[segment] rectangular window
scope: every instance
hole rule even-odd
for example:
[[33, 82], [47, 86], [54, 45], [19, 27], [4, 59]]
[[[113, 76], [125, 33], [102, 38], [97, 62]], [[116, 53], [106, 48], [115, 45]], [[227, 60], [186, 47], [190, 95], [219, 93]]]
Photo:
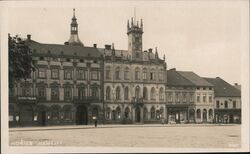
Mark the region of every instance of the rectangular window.
[[226, 108], [228, 108], [228, 102], [226, 100], [224, 106]]
[[154, 73], [152, 71], [150, 74], [150, 80], [154, 80]]
[[77, 71], [78, 75], [78, 79], [82, 80], [86, 79], [86, 71], [81, 69]]
[[23, 96], [31, 96], [31, 88], [29, 87], [24, 87], [23, 86], [22, 91]]
[[46, 88], [44, 87], [38, 87], [38, 97], [41, 99], [45, 99], [46, 97]]
[[209, 103], [212, 103], [212, 95], [209, 95]]
[[159, 74], [159, 80], [162, 81], [164, 80], [163, 73], [161, 71]]
[[217, 99], [216, 104], [216, 108], [220, 108], [220, 103]]
[[64, 79], [72, 79], [72, 70], [70, 69], [65, 69], [64, 72]]
[[147, 73], [145, 72], [143, 72], [143, 80], [146, 80], [147, 78]]
[[194, 98], [193, 94], [190, 94], [190, 102], [193, 102], [193, 96]]
[[111, 79], [111, 76], [110, 73], [111, 75], [110, 70], [106, 70], [106, 79]]
[[173, 101], [173, 98], [171, 93], [169, 93], [168, 96], [168, 101], [171, 102]]
[[197, 102], [200, 102], [200, 95], [197, 95]]
[[129, 71], [125, 71], [124, 74], [124, 78], [125, 80], [129, 80]]
[[186, 102], [186, 95], [187, 94], [183, 93], [183, 102]]
[[179, 95], [177, 92], [176, 97], [176, 102], [180, 102]]
[[51, 72], [51, 78], [54, 79], [58, 79], [59, 77], [59, 70], [57, 69], [52, 69]]
[[135, 80], [140, 80], [140, 78], [139, 71], [135, 71]]
[[72, 90], [70, 87], [66, 87], [65, 89], [64, 87], [64, 99], [67, 100], [71, 100], [71, 96]]
[[236, 108], [236, 101], [233, 101], [233, 108]]
[[203, 102], [206, 102], [206, 95], [204, 93], [203, 98]]
[[46, 78], [46, 69], [42, 68], [39, 68], [38, 73], [38, 77], [41, 78]]
[[58, 87], [54, 87], [52, 88], [51, 89], [51, 99], [54, 100], [59, 100], [59, 88]]
[[98, 74], [98, 72], [96, 71], [92, 71], [91, 74], [91, 78], [94, 80], [98, 80], [99, 79]]
[[115, 78], [116, 80], [120, 80], [120, 71], [118, 69], [115, 73]]

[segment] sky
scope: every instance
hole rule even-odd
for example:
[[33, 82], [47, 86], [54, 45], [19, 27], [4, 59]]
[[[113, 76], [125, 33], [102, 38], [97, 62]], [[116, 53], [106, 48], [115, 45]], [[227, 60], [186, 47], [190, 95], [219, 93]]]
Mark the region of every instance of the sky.
[[[29, 5], [17, 5], [8, 9], [8, 31], [12, 36], [17, 34], [25, 38], [27, 34], [31, 34], [31, 38], [36, 41], [43, 43], [62, 44], [69, 39], [70, 33], [70, 25], [74, 7], [76, 10], [76, 16], [78, 24], [79, 36], [85, 46], [93, 46], [94, 42], [99, 47], [104, 47], [105, 44], [110, 44], [114, 43], [116, 49], [122, 49], [127, 50], [128, 44], [127, 33], [127, 20], [136, 15], [137, 20], [143, 19], [144, 28], [143, 39], [143, 50], [153, 48], [157, 47], [160, 58], [165, 54], [167, 65], [167, 69], [175, 68], [180, 71], [192, 71], [202, 77], [220, 77], [231, 84], [237, 83], [241, 85], [241, 71], [242, 37], [244, 33], [242, 29], [242, 5], [240, 2], [208, 1], [190, 1], [186, 2], [182, 1], [146, 1], [148, 2], [141, 1], [137, 2], [133, 1], [118, 1], [120, 2], [108, 1], [105, 2], [97, 1], [92, 2], [87, 1], [83, 2], [61, 3], [58, 2], [48, 5], [44, 3], [40, 4], [33, 3]], [[136, 13], [133, 9], [136, 8]]]

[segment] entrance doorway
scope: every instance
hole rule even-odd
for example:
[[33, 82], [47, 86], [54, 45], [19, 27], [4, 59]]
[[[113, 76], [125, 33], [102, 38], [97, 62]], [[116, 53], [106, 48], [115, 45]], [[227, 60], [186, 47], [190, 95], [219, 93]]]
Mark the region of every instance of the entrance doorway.
[[234, 123], [233, 115], [231, 115], [233, 114], [229, 115], [229, 123]]
[[140, 118], [141, 114], [140, 109], [138, 106], [135, 111], [135, 120], [136, 122], [140, 122], [141, 120], [141, 116]]
[[77, 107], [76, 116], [76, 124], [79, 125], [87, 125], [88, 123], [88, 111], [86, 106], [82, 105]]

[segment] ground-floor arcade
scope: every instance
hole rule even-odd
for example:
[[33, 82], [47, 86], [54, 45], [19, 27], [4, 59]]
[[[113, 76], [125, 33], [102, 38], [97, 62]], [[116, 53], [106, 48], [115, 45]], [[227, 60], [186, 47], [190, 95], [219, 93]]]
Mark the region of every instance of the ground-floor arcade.
[[61, 125], [69, 125], [80, 124], [82, 125], [93, 124], [95, 118], [99, 120], [101, 123], [103, 120], [103, 114], [102, 107], [101, 103], [90, 104], [84, 103], [80, 104], [66, 103], [44, 103], [32, 104], [24, 103], [20, 104], [12, 103], [9, 106], [9, 126], [12, 127], [16, 127], [21, 126], [19, 127], [28, 126], [38, 126]]

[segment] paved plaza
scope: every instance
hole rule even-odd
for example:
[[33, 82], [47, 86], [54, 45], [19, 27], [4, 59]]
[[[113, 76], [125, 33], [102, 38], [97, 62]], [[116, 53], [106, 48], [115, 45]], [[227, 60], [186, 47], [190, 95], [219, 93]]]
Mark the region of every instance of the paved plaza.
[[197, 125], [181, 124], [179, 125], [100, 125], [96, 128], [93, 126], [62, 126], [44, 127], [22, 128], [11, 128], [9, 133], [10, 137], [9, 142], [11, 146], [35, 145], [48, 146], [86, 146], [127, 147], [147, 147], [184, 148], [240, 148], [241, 132], [241, 125]]

